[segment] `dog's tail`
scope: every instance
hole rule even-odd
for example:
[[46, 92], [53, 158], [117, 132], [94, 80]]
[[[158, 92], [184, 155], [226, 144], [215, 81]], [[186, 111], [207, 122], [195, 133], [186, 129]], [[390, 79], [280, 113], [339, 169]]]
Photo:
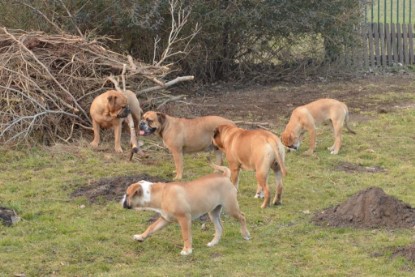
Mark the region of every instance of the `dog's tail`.
[[218, 171], [222, 172], [223, 175], [229, 178], [230, 178], [231, 174], [231, 172], [229, 168], [224, 166], [220, 166], [212, 163], [211, 165], [215, 170], [215, 172]]
[[356, 134], [356, 132], [351, 129], [348, 124], [349, 118], [349, 112], [347, 108], [346, 109], [345, 124], [345, 126], [348, 131], [349, 132], [353, 134]]
[[281, 171], [282, 175], [285, 176], [286, 176], [287, 173], [284, 162], [285, 158], [285, 149], [281, 142], [280, 142], [278, 136], [277, 139], [272, 139], [268, 140], [268, 142], [272, 147], [275, 153], [276, 159]]

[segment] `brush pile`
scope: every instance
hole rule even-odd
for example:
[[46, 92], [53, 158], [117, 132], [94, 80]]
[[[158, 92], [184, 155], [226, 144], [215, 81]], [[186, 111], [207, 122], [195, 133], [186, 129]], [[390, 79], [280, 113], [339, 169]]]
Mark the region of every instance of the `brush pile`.
[[76, 133], [81, 134], [82, 130], [90, 129], [89, 107], [94, 97], [107, 90], [113, 88], [112, 83], [108, 81], [108, 76], [120, 76], [124, 71], [129, 89], [135, 92], [152, 86], [163, 87], [163, 78], [172, 71], [168, 66], [160, 65], [150, 65], [133, 60], [130, 56], [125, 56], [111, 51], [105, 48], [104, 43], [107, 38], [89, 41], [85, 38], [66, 34], [52, 35], [39, 32], [27, 32], [2, 28], [0, 32], [0, 144], [14, 144], [24, 142], [42, 141], [46, 144], [52, 143], [58, 140], [68, 141], [72, 139]]

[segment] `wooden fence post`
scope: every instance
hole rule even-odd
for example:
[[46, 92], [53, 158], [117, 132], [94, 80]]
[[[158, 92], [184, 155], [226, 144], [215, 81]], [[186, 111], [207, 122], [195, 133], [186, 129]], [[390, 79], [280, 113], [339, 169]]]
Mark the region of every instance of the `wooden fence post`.
[[413, 26], [412, 24], [408, 24], [408, 28], [409, 44], [409, 64], [414, 64], [414, 46], [413, 42], [414, 38], [413, 31]]

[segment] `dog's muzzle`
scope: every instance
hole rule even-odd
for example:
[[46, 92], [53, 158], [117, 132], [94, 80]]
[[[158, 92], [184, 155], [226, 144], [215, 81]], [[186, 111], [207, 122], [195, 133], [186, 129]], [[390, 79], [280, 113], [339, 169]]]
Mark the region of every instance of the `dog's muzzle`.
[[132, 208], [129, 204], [128, 206], [127, 199], [126, 195], [124, 195], [122, 200], [121, 202], [124, 209], [132, 209]]
[[290, 149], [293, 150], [298, 150], [300, 146], [300, 143], [298, 142], [293, 144], [287, 147]]
[[131, 112], [131, 111], [128, 106], [126, 107], [125, 107], [121, 110], [120, 111], [117, 115], [117, 118], [124, 118], [128, 116]]
[[139, 130], [144, 132], [143, 136], [144, 135], [149, 135], [153, 133], [158, 129], [156, 128], [152, 128], [148, 125], [146, 121], [142, 120], [144, 121], [140, 121], [139, 126]]

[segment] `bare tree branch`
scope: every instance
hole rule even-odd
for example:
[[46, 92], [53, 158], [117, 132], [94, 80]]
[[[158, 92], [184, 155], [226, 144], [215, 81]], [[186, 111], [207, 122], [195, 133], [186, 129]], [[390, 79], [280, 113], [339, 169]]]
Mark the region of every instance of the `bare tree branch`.
[[138, 96], [140, 94], [146, 93], [157, 90], [166, 88], [171, 86], [177, 83], [184, 81], [190, 81], [194, 79], [194, 76], [180, 76], [182, 77], [178, 77], [164, 84], [164, 86], [157, 86], [144, 89], [137, 92]]
[[[166, 47], [162, 53], [159, 60], [155, 62], [155, 54], [157, 50], [160, 39], [157, 37], [155, 38], [153, 64], [159, 66], [164, 63], [168, 59], [177, 55], [187, 55], [188, 47], [190, 43], [200, 30], [200, 29], [197, 23], [193, 31], [189, 36], [185, 37], [179, 37], [184, 27], [187, 23], [191, 12], [191, 8], [183, 9], [179, 1], [175, 0], [170, 0], [171, 29], [169, 35]], [[186, 41], [185, 49], [174, 51], [174, 48], [177, 43], [182, 41]]]
[[80, 36], [84, 38], [84, 35], [79, 28], [74, 19], [72, 15], [68, 9], [67, 7], [62, 0], [59, 0], [59, 1], [63, 7], [66, 11], [72, 23], [76, 29]]

